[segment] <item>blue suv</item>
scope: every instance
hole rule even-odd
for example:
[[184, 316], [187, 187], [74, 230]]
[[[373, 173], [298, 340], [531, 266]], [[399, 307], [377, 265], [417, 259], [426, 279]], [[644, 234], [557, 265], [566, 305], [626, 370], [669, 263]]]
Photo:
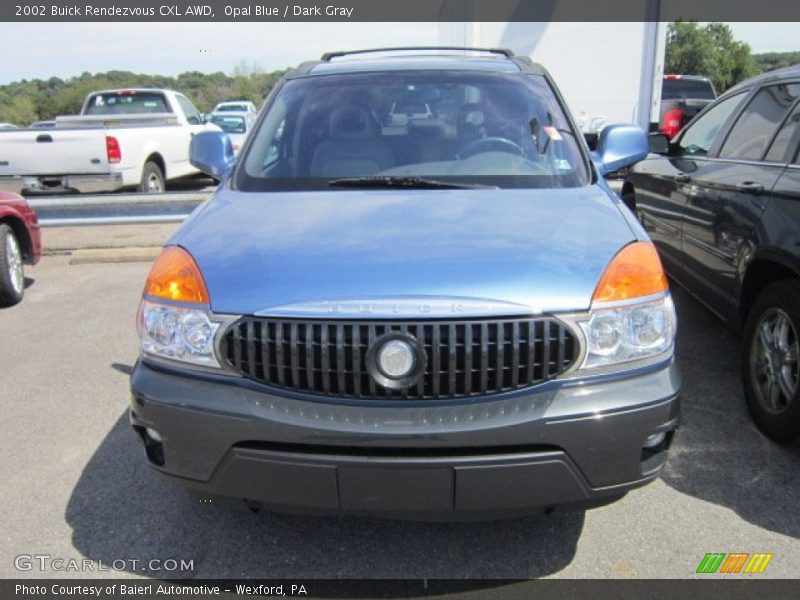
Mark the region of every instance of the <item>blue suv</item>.
[[334, 53], [300, 66], [275, 86], [237, 160], [224, 132], [202, 132], [191, 141], [192, 164], [222, 181], [212, 199], [199, 208], [169, 240], [146, 281], [138, 318], [141, 354], [132, 376], [131, 421], [155, 470], [201, 497], [237, 499], [253, 509], [374, 514], [397, 517], [452, 519], [525, 514], [559, 505], [590, 506], [612, 500], [658, 475], [679, 420], [679, 379], [674, 362], [675, 313], [658, 255], [639, 223], [603, 181], [603, 174], [635, 163], [647, 154], [648, 142], [641, 128], [619, 125], [605, 128], [591, 153], [546, 70], [508, 51], [439, 48]]

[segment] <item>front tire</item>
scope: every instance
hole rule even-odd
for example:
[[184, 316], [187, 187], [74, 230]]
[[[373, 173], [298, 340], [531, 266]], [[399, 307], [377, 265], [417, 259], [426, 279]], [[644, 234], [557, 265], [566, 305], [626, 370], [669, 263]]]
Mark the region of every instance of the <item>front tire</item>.
[[163, 193], [165, 190], [165, 177], [159, 165], [149, 160], [144, 166], [141, 181], [137, 191], [144, 193]]
[[9, 306], [17, 304], [24, 298], [24, 275], [23, 258], [19, 242], [13, 230], [6, 224], [0, 224], [0, 306]]
[[758, 297], [748, 315], [744, 331], [742, 354], [742, 374], [745, 394], [749, 411], [758, 428], [770, 439], [781, 444], [800, 442], [800, 376], [798, 356], [800, 325], [800, 280], [784, 280], [768, 285]]

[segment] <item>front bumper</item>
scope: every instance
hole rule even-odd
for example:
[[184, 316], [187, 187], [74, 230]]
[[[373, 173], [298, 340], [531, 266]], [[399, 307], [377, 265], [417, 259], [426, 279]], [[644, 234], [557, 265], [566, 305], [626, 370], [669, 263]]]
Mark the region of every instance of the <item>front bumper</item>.
[[112, 172], [110, 173], [102, 174], [35, 176], [0, 176], [0, 189], [20, 194], [25, 193], [59, 193], [68, 192], [93, 193], [118, 191], [124, 186], [122, 172]]
[[[618, 496], [653, 479], [664, 465], [667, 449], [678, 423], [680, 378], [672, 362], [617, 376], [581, 381], [550, 382], [522, 392], [503, 394], [480, 401], [333, 403], [279, 394], [263, 386], [236, 377], [174, 372], [139, 361], [132, 375], [131, 423], [145, 442], [150, 464], [163, 475], [205, 498], [232, 497], [278, 510], [365, 513], [416, 518], [470, 518], [474, 516], [524, 514], [561, 504], [591, 504]], [[651, 450], [644, 448], [646, 438], [656, 432], [666, 432], [665, 441]], [[146, 433], [146, 427], [156, 431], [160, 441]]]

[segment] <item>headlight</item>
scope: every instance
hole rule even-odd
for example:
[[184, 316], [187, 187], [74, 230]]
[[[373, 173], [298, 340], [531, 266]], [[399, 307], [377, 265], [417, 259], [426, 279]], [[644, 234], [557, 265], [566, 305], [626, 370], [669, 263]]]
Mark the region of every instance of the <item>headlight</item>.
[[143, 299], [139, 308], [138, 327], [142, 353], [155, 356], [210, 367], [221, 368], [214, 353], [214, 339], [221, 322], [213, 321], [208, 311], [203, 309], [156, 303]]
[[676, 327], [675, 309], [669, 293], [662, 297], [639, 303], [629, 303], [613, 306], [593, 305], [589, 318], [578, 322], [586, 339], [586, 353], [582, 368], [600, 367], [644, 359], [662, 354], [670, 350], [674, 342]]

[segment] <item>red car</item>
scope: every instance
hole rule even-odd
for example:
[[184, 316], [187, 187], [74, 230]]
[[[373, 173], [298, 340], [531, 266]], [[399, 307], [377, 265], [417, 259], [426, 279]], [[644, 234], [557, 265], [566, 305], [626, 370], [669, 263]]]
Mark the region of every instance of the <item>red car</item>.
[[24, 295], [24, 264], [36, 265], [41, 255], [41, 241], [40, 228], [36, 213], [20, 195], [0, 191], [0, 306], [8, 306], [16, 304], [21, 301]]

